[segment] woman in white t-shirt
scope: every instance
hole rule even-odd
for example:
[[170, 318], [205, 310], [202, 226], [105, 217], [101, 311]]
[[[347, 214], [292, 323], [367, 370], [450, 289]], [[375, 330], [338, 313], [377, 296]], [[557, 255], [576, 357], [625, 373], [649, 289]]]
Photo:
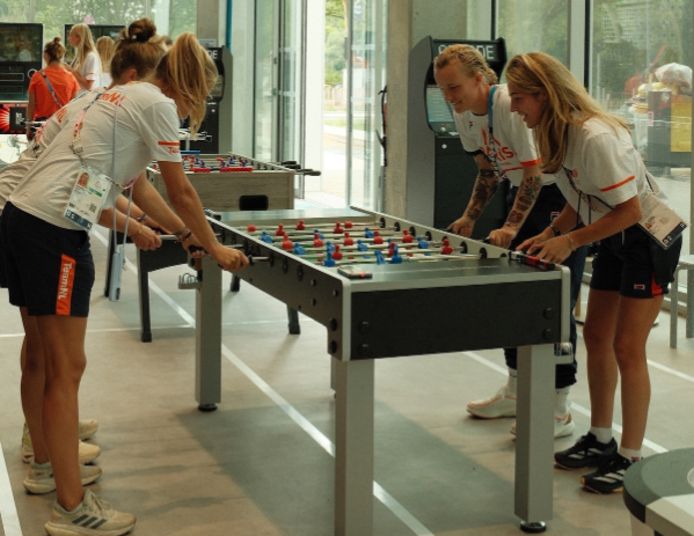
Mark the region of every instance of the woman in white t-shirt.
[[100, 79], [99, 86], [107, 88], [112, 84], [112, 80], [110, 72], [110, 64], [115, 51], [116, 42], [109, 36], [101, 36], [96, 40], [95, 47], [100, 59], [102, 69], [100, 75]]
[[75, 48], [75, 56], [70, 66], [72, 72], [82, 89], [89, 91], [101, 86], [100, 81], [100, 74], [102, 70], [100, 58], [96, 48], [92, 33], [88, 25], [84, 23], [79, 23], [72, 26], [68, 35], [68, 42]]
[[[552, 220], [563, 208], [565, 201], [555, 182], [555, 176], [542, 174], [532, 134], [519, 115], [511, 112], [511, 102], [506, 84], [496, 85], [497, 77], [480, 52], [473, 45], [455, 44], [445, 48], [434, 60], [434, 76], [446, 99], [454, 109], [454, 119], [465, 151], [472, 155], [479, 170], [470, 199], [462, 216], [451, 224], [452, 231], [470, 237], [475, 224], [495, 192], [501, 180], [505, 178], [511, 182], [512, 203], [508, 205], [508, 214], [502, 227], [489, 232], [490, 241], [499, 246], [513, 248], [527, 238], [552, 225]], [[516, 413], [517, 348], [504, 348], [508, 373], [507, 383], [491, 397], [467, 403], [467, 411], [474, 416], [486, 419], [514, 417]], [[555, 378], [554, 437], [562, 437], [571, 434], [575, 426], [568, 406], [569, 389], [576, 381], [576, 361], [556, 366]], [[581, 247], [563, 262], [571, 271], [571, 312], [578, 295], [586, 252]], [[570, 343], [575, 349], [577, 338], [575, 320], [571, 313]]]
[[25, 308], [37, 325], [47, 364], [43, 428], [53, 467], [57, 497], [50, 521], [44, 526], [49, 534], [81, 534], [74, 526], [80, 519], [97, 518], [92, 524], [94, 533], [125, 534], [135, 525], [134, 516], [106, 508], [94, 494], [83, 489], [77, 453], [77, 391], [85, 364], [84, 341], [94, 270], [86, 228], [97, 215], [93, 206], [97, 198], [87, 193], [105, 185], [109, 191], [101, 196], [109, 207], [123, 187], [132, 188], [133, 201], [162, 224], [166, 218], [161, 209], [161, 198], [146, 181], [136, 179], [151, 160], [157, 160], [173, 207], [187, 226], [173, 231], [183, 245], [199, 244], [226, 270], [238, 270], [248, 265], [248, 259], [239, 251], [225, 247], [217, 241], [205, 217], [197, 194], [184, 173], [180, 157], [178, 135], [179, 117], [189, 117], [194, 130], [204, 118], [206, 97], [213, 86], [217, 75], [214, 63], [192, 34], [182, 34], [160, 62], [151, 81], [117, 86], [104, 93], [58, 133], [11, 196], [3, 212], [1, 234], [7, 253], [7, 274], [10, 299], [13, 304]]
[[[598, 467], [595, 471], [582, 477], [582, 486], [595, 493], [609, 493], [621, 489], [624, 473], [633, 462], [640, 459], [650, 399], [650, 386], [646, 358], [646, 342], [677, 264], [681, 245], [681, 237], [665, 250], [638, 225], [644, 215], [644, 202], [651, 192], [645, 167], [631, 140], [626, 124], [622, 120], [604, 112], [568, 70], [558, 60], [544, 53], [535, 52], [516, 56], [509, 61], [506, 72], [513, 108], [533, 131], [545, 170], [557, 173], [559, 184], [568, 202], [551, 227], [518, 246], [548, 261], [561, 262], [578, 247], [599, 241], [599, 249], [594, 262], [584, 334], [588, 356], [588, 376], [591, 399], [591, 429], [573, 447], [555, 454], [556, 465], [566, 468]], [[618, 378], [621, 378], [622, 434], [619, 449], [612, 435], [614, 397]]]

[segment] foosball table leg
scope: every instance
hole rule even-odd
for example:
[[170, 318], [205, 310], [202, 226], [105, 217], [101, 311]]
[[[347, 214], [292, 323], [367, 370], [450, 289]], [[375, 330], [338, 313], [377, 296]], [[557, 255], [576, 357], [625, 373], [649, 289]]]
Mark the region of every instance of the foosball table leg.
[[297, 335], [301, 333], [301, 329], [300, 328], [298, 311], [295, 309], [288, 306], [287, 305], [288, 327], [289, 333], [293, 335]]

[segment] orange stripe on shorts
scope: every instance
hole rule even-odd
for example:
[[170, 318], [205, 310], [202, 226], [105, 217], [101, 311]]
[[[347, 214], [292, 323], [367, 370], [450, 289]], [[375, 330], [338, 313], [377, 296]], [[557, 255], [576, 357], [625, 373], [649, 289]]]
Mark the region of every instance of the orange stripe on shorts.
[[56, 300], [56, 315], [69, 316], [71, 312], [71, 301], [74, 282], [74, 278], [76, 269], [76, 263], [75, 259], [66, 255], [62, 255], [59, 274], [58, 285]]

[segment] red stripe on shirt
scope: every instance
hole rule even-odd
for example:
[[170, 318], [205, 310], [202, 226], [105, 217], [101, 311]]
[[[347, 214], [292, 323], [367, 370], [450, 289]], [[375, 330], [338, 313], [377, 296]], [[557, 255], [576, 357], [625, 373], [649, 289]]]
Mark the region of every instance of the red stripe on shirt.
[[635, 179], [635, 176], [630, 176], [620, 182], [602, 189], [599, 191], [604, 192], [610, 191], [619, 187]]
[[526, 168], [536, 166], [540, 164], [541, 162], [540, 158], [535, 160], [521, 162], [521, 166]]
[[56, 315], [69, 316], [71, 312], [71, 301], [76, 267], [76, 263], [75, 259], [66, 255], [62, 255], [58, 279], [58, 286], [56, 300]]
[[158, 141], [158, 145], [167, 146], [179, 146], [180, 144], [180, 142], [176, 141]]

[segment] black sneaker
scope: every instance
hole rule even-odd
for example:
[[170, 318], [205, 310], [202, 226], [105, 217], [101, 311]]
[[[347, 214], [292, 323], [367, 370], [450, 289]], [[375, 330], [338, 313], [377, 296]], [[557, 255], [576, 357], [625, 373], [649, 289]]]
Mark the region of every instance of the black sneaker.
[[601, 494], [607, 494], [623, 491], [623, 481], [624, 475], [627, 470], [634, 462], [624, 457], [618, 453], [615, 453], [610, 456], [602, 460], [597, 470], [582, 477], [581, 481], [584, 488], [589, 491]]
[[610, 456], [617, 452], [617, 444], [613, 437], [608, 444], [598, 442], [594, 434], [589, 432], [580, 438], [572, 447], [554, 454], [555, 464], [558, 467], [564, 469], [572, 469], [588, 467], [595, 467], [599, 466], [600, 460]]

